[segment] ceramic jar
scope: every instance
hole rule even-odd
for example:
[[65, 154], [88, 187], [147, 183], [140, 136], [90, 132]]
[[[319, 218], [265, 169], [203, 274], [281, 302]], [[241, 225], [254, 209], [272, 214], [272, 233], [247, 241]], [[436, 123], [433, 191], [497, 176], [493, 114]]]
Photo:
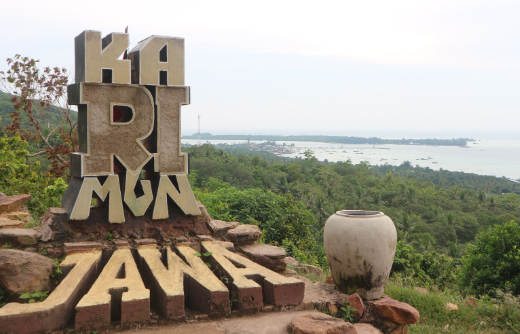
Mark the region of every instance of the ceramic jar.
[[383, 213], [378, 211], [348, 210], [342, 210], [329, 217], [324, 227], [324, 246], [336, 287], [342, 292], [348, 294], [358, 293], [364, 300], [372, 300], [380, 298], [383, 294], [391, 269], [395, 254], [397, 239], [397, 234], [395, 226], [391, 219]]

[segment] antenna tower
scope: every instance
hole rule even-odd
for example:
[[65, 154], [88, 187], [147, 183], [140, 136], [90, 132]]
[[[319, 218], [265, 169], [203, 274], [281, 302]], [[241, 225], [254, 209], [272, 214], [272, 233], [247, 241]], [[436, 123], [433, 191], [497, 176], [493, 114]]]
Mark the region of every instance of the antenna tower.
[[201, 139], [200, 124], [200, 119], [201, 117], [199, 113], [198, 118], [198, 142], [197, 144], [200, 148], [201, 144]]

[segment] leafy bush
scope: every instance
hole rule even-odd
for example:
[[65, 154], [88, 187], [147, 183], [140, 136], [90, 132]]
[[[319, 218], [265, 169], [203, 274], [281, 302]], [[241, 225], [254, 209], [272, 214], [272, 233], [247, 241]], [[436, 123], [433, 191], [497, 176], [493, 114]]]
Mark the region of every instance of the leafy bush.
[[49, 207], [56, 206], [60, 206], [60, 201], [67, 186], [64, 180], [60, 178], [52, 178], [42, 174], [39, 171], [40, 167], [38, 162], [28, 166], [26, 161], [27, 149], [28, 143], [16, 135], [9, 137], [4, 135], [0, 140], [0, 191], [9, 196], [19, 194], [31, 194], [32, 200], [26, 204], [32, 215], [36, 218], [42, 216]]
[[294, 200], [291, 194], [281, 196], [269, 191], [255, 188], [239, 190], [226, 183], [210, 177], [203, 185], [206, 189], [194, 191], [196, 198], [204, 204], [213, 218], [228, 221], [237, 221], [241, 223], [259, 226], [263, 233], [263, 242], [284, 247], [287, 251], [289, 256], [293, 256], [300, 262], [325, 267], [327, 263], [323, 247], [319, 241], [321, 234], [313, 231], [314, 219], [312, 212], [304, 207], [303, 203]]
[[456, 283], [456, 273], [458, 266], [458, 262], [446, 255], [437, 253], [436, 251], [427, 251], [420, 253], [415, 250], [412, 246], [401, 241], [398, 241], [392, 269], [392, 273], [400, 273], [402, 277], [406, 277], [420, 284], [428, 286], [432, 285], [436, 285], [442, 288], [447, 286], [451, 286]]
[[472, 291], [480, 295], [488, 294], [494, 297], [496, 296], [496, 290], [509, 291], [516, 295], [520, 295], [520, 227], [516, 222], [512, 221], [505, 224], [496, 226], [478, 234], [474, 245], [469, 245], [467, 249], [467, 253], [463, 258], [463, 265], [460, 274], [461, 286], [467, 287]]

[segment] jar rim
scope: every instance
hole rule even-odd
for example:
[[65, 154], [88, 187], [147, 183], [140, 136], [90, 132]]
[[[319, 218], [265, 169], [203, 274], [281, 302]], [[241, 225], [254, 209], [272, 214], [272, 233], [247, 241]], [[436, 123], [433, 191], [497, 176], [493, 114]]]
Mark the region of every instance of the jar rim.
[[357, 210], [341, 210], [336, 212], [336, 215], [350, 217], [364, 218], [368, 218], [382, 216], [384, 215], [384, 213], [379, 211], [358, 210]]

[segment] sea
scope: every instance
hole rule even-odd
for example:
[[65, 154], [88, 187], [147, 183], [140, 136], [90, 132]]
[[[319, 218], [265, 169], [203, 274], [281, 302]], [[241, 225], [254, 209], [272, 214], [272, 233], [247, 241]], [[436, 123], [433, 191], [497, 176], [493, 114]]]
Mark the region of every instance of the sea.
[[[321, 161], [337, 162], [350, 160], [354, 164], [358, 164], [364, 161], [371, 165], [392, 165], [397, 166], [408, 160], [414, 166], [428, 167], [435, 170], [441, 169], [501, 177], [520, 182], [520, 139], [491, 139], [470, 141], [466, 147], [450, 146], [404, 145], [341, 144], [316, 142], [276, 141], [278, 145], [285, 145], [293, 148], [290, 154], [277, 154], [286, 157], [304, 157], [304, 151], [311, 150], [316, 158]], [[240, 144], [246, 141], [220, 140], [210, 140], [202, 142], [213, 144]], [[191, 139], [182, 139], [182, 143], [194, 145], [199, 141]], [[251, 143], [262, 143], [257, 141]]]

